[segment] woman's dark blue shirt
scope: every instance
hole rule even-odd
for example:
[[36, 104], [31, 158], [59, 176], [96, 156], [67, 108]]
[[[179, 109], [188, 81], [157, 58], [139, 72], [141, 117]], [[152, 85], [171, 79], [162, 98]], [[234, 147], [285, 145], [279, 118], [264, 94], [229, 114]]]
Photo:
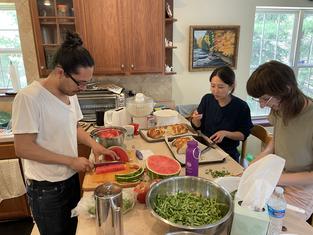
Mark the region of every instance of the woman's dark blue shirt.
[[[250, 110], [246, 102], [237, 97], [231, 95], [231, 99], [230, 103], [223, 107], [220, 106], [217, 101], [212, 94], [206, 94], [202, 99], [197, 109], [198, 113], [203, 115], [200, 128], [195, 129], [200, 129], [202, 133], [209, 137], [218, 131], [223, 130], [229, 131], [233, 132], [238, 131], [242, 133], [246, 139], [250, 133], [250, 130], [253, 126], [251, 119]], [[238, 162], [239, 160], [239, 154], [237, 150], [238, 144], [239, 146], [239, 141], [231, 139], [224, 137], [223, 141], [217, 145], [220, 147], [231, 156]], [[194, 125], [191, 126], [195, 127]]]

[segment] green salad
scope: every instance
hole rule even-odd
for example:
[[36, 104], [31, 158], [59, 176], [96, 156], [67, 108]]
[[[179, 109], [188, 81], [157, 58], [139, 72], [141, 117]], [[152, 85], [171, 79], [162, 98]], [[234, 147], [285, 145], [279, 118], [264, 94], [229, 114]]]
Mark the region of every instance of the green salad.
[[214, 198], [207, 198], [200, 195], [196, 195], [192, 193], [186, 193], [178, 192], [177, 194], [171, 195], [157, 195], [155, 200], [154, 207], [156, 213], [163, 218], [168, 220], [174, 223], [183, 225], [188, 226], [198, 226], [215, 223], [219, 220], [224, 217], [227, 212], [229, 208], [225, 203], [220, 203]]

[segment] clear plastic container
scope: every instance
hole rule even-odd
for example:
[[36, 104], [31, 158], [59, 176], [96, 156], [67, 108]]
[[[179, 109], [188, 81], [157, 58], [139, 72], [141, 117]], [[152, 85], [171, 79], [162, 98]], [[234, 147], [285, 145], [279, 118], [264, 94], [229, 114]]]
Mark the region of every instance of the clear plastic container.
[[136, 96], [128, 98], [127, 97], [126, 104], [127, 110], [132, 116], [137, 117], [141, 117], [148, 116], [153, 110], [154, 103], [152, 98], [148, 97], [141, 93], [137, 93]]
[[270, 222], [268, 230], [267, 235], [277, 235], [281, 234], [283, 224], [283, 220], [285, 216], [286, 205], [287, 205], [283, 194], [284, 190], [282, 187], [276, 187], [273, 194], [272, 195], [267, 203], [268, 212], [270, 217]]

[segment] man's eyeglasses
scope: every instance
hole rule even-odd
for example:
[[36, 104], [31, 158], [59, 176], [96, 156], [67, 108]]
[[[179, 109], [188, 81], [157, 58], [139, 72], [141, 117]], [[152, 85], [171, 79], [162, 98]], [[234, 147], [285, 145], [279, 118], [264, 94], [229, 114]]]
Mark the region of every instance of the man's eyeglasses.
[[253, 98], [252, 96], [252, 100], [253, 100], [259, 103], [263, 102], [264, 103], [264, 107], [265, 106], [272, 100], [273, 96], [271, 96], [267, 98]]
[[79, 87], [86, 86], [87, 84], [87, 82], [85, 81], [78, 81], [69, 73], [65, 72], [66, 76], [67, 76]]

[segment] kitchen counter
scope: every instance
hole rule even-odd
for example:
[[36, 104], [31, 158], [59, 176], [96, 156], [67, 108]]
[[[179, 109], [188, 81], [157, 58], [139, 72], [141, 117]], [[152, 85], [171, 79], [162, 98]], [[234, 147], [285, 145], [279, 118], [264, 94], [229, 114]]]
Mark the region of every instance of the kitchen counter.
[[[144, 204], [136, 203], [135, 208], [123, 216], [124, 234], [131, 235], [145, 234], [146, 235], [162, 235], [169, 231], [169, 227], [152, 216]], [[313, 228], [307, 223], [305, 221], [302, 215], [288, 209], [284, 223], [287, 228], [287, 232], [288, 234], [292, 233], [304, 235], [308, 234], [313, 234]], [[126, 146], [130, 149], [133, 145], [140, 150], [149, 149], [155, 154], [163, 154], [172, 156], [165, 142], [149, 143], [143, 140], [140, 136], [136, 136], [134, 139], [125, 141]], [[226, 169], [232, 174], [236, 175], [242, 172], [243, 168], [230, 157], [225, 154], [227, 160], [223, 163], [217, 164], [200, 165], [199, 170], [199, 176], [206, 178], [211, 179], [211, 175], [205, 173], [207, 169], [219, 170]], [[82, 216], [78, 216], [79, 221], [77, 231], [77, 235], [95, 234], [96, 228], [95, 220], [90, 218], [85, 218]], [[93, 193], [91, 192], [84, 192], [85, 197]], [[183, 168], [181, 174], [185, 173]]]
[[13, 142], [14, 140], [14, 136], [12, 132], [7, 133], [4, 131], [0, 131], [0, 143], [9, 142]]

